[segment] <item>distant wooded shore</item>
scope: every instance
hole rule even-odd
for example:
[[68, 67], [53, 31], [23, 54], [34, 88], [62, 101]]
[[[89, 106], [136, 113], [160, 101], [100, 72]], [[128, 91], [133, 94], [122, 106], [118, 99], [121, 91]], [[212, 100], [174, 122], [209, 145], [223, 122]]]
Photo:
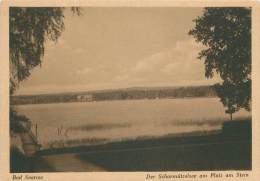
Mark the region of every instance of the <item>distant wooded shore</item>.
[[148, 99], [154, 99], [175, 98], [198, 97], [213, 97], [217, 96], [215, 90], [213, 86], [189, 86], [185, 87], [142, 87], [119, 89], [100, 90], [94, 91], [77, 92], [61, 93], [48, 94], [30, 95], [15, 95], [10, 97], [10, 105], [36, 104], [56, 103], [75, 102], [88, 102], [95, 101], [118, 100], [125, 100]]

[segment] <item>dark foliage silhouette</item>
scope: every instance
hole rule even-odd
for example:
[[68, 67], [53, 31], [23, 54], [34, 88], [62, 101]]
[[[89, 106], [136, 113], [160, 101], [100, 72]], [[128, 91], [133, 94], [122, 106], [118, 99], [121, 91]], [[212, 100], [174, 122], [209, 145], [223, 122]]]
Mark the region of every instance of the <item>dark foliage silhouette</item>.
[[197, 42], [201, 42], [206, 48], [200, 52], [198, 58], [204, 60], [205, 68], [205, 76], [208, 78], [212, 78], [215, 73], [219, 74], [223, 82], [220, 84], [215, 85], [217, 93], [226, 109], [226, 113], [231, 114], [231, 118], [233, 113], [237, 111], [241, 108], [245, 108], [246, 110], [250, 110], [251, 94], [251, 8], [238, 7], [236, 8], [205, 8], [203, 15], [194, 20], [196, 26], [188, 33], [193, 36]]
[[[10, 93], [12, 94], [18, 86], [20, 81], [24, 80], [30, 75], [30, 71], [35, 67], [41, 64], [44, 53], [44, 46], [46, 41], [49, 40], [57, 42], [61, 34], [65, 27], [64, 22], [64, 12], [65, 8], [46, 8], [31, 8], [12, 7], [10, 10], [9, 22], [10, 28], [9, 33], [10, 41], [9, 39], [10, 53]], [[80, 15], [81, 12], [79, 8], [70, 8], [74, 14]]]

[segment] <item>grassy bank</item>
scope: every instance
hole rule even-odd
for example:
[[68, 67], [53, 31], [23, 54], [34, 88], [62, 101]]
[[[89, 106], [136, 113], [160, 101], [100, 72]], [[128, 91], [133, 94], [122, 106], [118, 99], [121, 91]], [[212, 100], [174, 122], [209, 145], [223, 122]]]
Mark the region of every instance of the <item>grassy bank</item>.
[[38, 156], [29, 157], [20, 152], [19, 150], [13, 147], [10, 150], [10, 172], [12, 173], [16, 173], [35, 172], [44, 172], [55, 171], [49, 164], [45, 162], [45, 160]]
[[[33, 172], [39, 170], [42, 172], [46, 171], [51, 172], [56, 170], [52, 168], [52, 159], [47, 159], [49, 160], [48, 164], [44, 165], [44, 158], [52, 158], [59, 157], [59, 164], [62, 165], [71, 161], [67, 160], [67, 154], [80, 161], [81, 164], [94, 165], [94, 167], [87, 167], [86, 171], [100, 171], [95, 168], [101, 168], [106, 171], [176, 171], [199, 170], [251, 170], [251, 124], [250, 120], [243, 121], [241, 122], [223, 123], [223, 132], [217, 132], [210, 134], [201, 134], [181, 136], [171, 135], [158, 138], [148, 138], [103, 144], [102, 145], [82, 146], [66, 148], [60, 148], [44, 150], [39, 151], [32, 162], [32, 165], [38, 165], [38, 168], [34, 168], [30, 171]], [[78, 171], [76, 168], [72, 171]]]

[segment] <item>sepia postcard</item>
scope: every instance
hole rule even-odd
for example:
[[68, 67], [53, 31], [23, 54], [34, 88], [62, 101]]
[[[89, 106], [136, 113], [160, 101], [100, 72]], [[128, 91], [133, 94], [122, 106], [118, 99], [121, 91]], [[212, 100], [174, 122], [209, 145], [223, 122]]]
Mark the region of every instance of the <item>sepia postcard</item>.
[[34, 1], [30, 0], [13, 1], [2, 0], [0, 13], [1, 17], [0, 91], [0, 181], [12, 181], [103, 180], [135, 181], [218, 180], [245, 180], [256, 181], [260, 179], [260, 142], [260, 115], [258, 111], [260, 106], [260, 67], [259, 58], [260, 38], [259, 34], [260, 10], [260, 1], [186, 1], [182, 0], [154, 1], [137, 0], [133, 1], [113, 0], [109, 1], [67, 0]]

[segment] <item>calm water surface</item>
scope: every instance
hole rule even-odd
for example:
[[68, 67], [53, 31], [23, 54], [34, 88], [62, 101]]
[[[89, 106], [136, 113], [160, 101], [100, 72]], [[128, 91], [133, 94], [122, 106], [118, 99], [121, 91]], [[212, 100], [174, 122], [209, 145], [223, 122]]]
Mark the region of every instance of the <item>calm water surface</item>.
[[[168, 99], [146, 100], [135, 100], [113, 101], [74, 103], [43, 104], [33, 105], [25, 105], [17, 106], [18, 112], [25, 115], [30, 118], [34, 125], [37, 124], [38, 128], [38, 141], [45, 147], [49, 147], [54, 146], [58, 147], [63, 146], [72, 146], [84, 144], [97, 144], [112, 141], [118, 141], [128, 139], [134, 139], [149, 136], [161, 136], [169, 134], [185, 133], [189, 132], [219, 130], [223, 121], [229, 119], [229, 116], [224, 113], [224, 109], [218, 98], [193, 98], [191, 99]], [[251, 114], [242, 110], [235, 114], [234, 118], [248, 117]]]

